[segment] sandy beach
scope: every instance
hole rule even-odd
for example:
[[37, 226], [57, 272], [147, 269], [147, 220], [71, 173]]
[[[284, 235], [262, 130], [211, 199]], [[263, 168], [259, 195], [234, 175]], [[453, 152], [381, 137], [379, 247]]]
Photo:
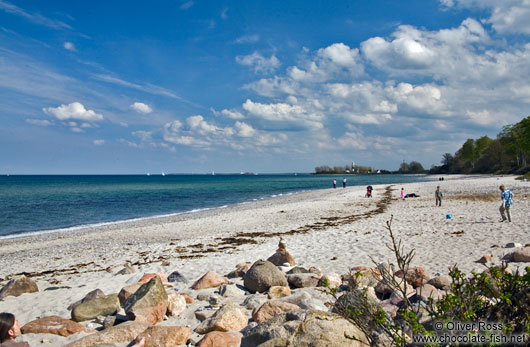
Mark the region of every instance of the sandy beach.
[[[0, 310], [14, 313], [22, 325], [39, 317], [55, 315], [70, 319], [69, 304], [84, 297], [89, 291], [98, 288], [107, 294], [119, 292], [122, 287], [139, 279], [142, 273], [178, 271], [190, 280], [190, 285], [178, 289], [193, 294], [189, 286], [209, 270], [224, 275], [233, 270], [236, 264], [268, 258], [275, 252], [280, 236], [284, 238], [289, 252], [300, 266], [317, 266], [325, 273], [344, 274], [353, 266], [373, 266], [372, 259], [376, 262], [395, 261], [386, 246], [390, 240], [384, 224], [393, 216], [392, 227], [394, 234], [403, 240], [406, 250], [415, 249], [417, 253], [412, 265], [423, 266], [429, 275], [447, 274], [450, 266], [456, 264], [466, 272], [484, 270], [484, 265], [475, 262], [484, 255], [492, 255], [494, 264], [500, 264], [502, 256], [514, 250], [502, 247], [510, 242], [530, 244], [530, 183], [518, 181], [511, 176], [444, 176], [445, 180], [398, 185], [375, 185], [372, 199], [365, 197], [365, 187], [352, 187], [322, 190], [290, 195], [191, 214], [147, 219], [34, 236], [0, 240], [0, 288], [13, 275], [25, 273], [37, 282], [40, 291], [0, 300]], [[514, 192], [513, 223], [499, 223], [500, 183]], [[19, 337], [33, 345], [62, 345], [80, 338], [73, 335], [67, 338], [46, 334], [28, 334]], [[196, 326], [199, 322], [191, 315], [171, 319], [168, 324]], [[129, 275], [114, 275], [127, 263], [138, 269], [140, 273]], [[442, 207], [435, 207], [434, 192], [439, 184], [444, 195]], [[408, 193], [415, 193], [421, 197], [400, 200], [401, 186]], [[530, 263], [511, 263], [510, 268], [523, 268]]]

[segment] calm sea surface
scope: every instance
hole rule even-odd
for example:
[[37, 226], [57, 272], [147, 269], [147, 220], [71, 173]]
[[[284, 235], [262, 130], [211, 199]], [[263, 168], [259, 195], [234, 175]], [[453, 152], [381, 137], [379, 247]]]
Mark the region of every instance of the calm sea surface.
[[[265, 175], [254, 175], [100, 175], [24, 175], [0, 176], [0, 237], [19, 233], [36, 232], [146, 217], [191, 212], [261, 199], [273, 198], [279, 195], [318, 189], [330, 188], [333, 178], [337, 179], [338, 189], [342, 189], [341, 184], [343, 176], [314, 176], [305, 174]], [[347, 177], [348, 186], [357, 185], [402, 183], [434, 180], [428, 176], [388, 175], [356, 175]]]

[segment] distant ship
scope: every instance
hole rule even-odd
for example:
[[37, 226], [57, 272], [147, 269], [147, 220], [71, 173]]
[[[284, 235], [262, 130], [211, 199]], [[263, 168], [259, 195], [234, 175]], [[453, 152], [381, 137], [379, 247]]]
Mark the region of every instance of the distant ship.
[[165, 176], [165, 174], [163, 170], [161, 174], [163, 176]]
[[151, 174], [149, 172], [145, 175], [147, 176], [150, 176]]

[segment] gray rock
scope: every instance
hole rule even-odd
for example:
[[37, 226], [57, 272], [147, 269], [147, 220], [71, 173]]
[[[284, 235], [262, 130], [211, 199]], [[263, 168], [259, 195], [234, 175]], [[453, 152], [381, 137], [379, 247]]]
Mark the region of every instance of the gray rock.
[[24, 275], [22, 275], [14, 278], [9, 281], [0, 291], [0, 300], [4, 298], [9, 296], [13, 296], [17, 297], [25, 293], [31, 293], [39, 291], [36, 282], [28, 278]]
[[267, 291], [272, 286], [287, 286], [287, 281], [285, 275], [275, 265], [268, 261], [258, 261], [250, 268], [243, 278], [245, 288], [247, 288], [251, 293], [258, 292], [262, 293]]
[[287, 273], [288, 275], [292, 274], [296, 274], [309, 273], [309, 270], [308, 270], [304, 268], [299, 266], [295, 266], [295, 267], [288, 271]]
[[304, 274], [291, 274], [287, 276], [288, 283], [293, 287], [298, 288], [312, 287], [316, 287], [318, 285], [320, 278], [321, 277], [317, 275], [312, 273], [306, 273]]
[[126, 264], [123, 269], [122, 269], [115, 274], [117, 275], [124, 275], [137, 273], [137, 270], [129, 264]]
[[93, 299], [98, 298], [104, 297], [105, 295], [103, 291], [99, 289], [96, 289], [86, 294], [84, 298], [75, 302], [70, 305], [66, 308], [70, 311], [80, 304]]
[[179, 272], [177, 271], [173, 271], [168, 277], [168, 281], [171, 282], [175, 283], [176, 282], [183, 283], [187, 283], [189, 282], [188, 279]]
[[[365, 346], [369, 343], [364, 335], [358, 328], [342, 317], [336, 314], [318, 311], [300, 310], [287, 312], [273, 317], [251, 328], [242, 329], [243, 337], [241, 343], [241, 347], [254, 347], [264, 343], [264, 346], [305, 346], [320, 347]], [[348, 338], [345, 336], [353, 336], [361, 341], [356, 341]]]
[[267, 301], [267, 297], [263, 295], [259, 294], [252, 294], [254, 295], [250, 295], [242, 302], [244, 303], [240, 304], [249, 310], [253, 310], [259, 307], [265, 302]]
[[86, 301], [76, 306], [71, 312], [71, 316], [74, 321], [79, 322], [93, 319], [99, 316], [107, 316], [116, 314], [120, 308], [120, 303], [117, 294], [113, 294], [102, 297], [94, 298], [94, 299]]
[[526, 247], [518, 249], [514, 252], [512, 258], [514, 262], [530, 262], [530, 247]]
[[446, 275], [443, 275], [439, 276], [435, 276], [428, 281], [427, 283], [434, 286], [436, 288], [440, 290], [449, 290], [452, 282], [451, 277], [450, 277]]
[[225, 285], [221, 285], [219, 289], [219, 293], [224, 297], [235, 297], [244, 296], [246, 292], [234, 284], [223, 284]]

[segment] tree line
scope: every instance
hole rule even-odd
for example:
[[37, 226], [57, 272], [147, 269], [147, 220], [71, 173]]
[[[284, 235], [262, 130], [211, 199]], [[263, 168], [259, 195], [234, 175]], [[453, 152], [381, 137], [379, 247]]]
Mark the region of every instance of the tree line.
[[530, 117], [527, 117], [516, 124], [504, 126], [495, 139], [484, 136], [477, 139], [468, 139], [454, 155], [447, 153], [443, 154], [441, 162], [442, 166], [433, 166], [428, 172], [432, 174], [442, 174], [461, 173], [466, 174], [470, 173], [519, 174], [524, 174], [530, 170], [529, 162], [530, 154]]
[[514, 125], [505, 125], [495, 139], [484, 136], [477, 139], [467, 139], [455, 154], [447, 153], [442, 154], [441, 166], [434, 166], [428, 171], [418, 161], [402, 162], [398, 171], [375, 170], [368, 166], [350, 165], [330, 167], [324, 165], [315, 168], [315, 174], [334, 174], [353, 173], [357, 174], [382, 173], [419, 174], [423, 173], [436, 174], [484, 174], [488, 173], [497, 174], [523, 174], [530, 171], [530, 115]]

